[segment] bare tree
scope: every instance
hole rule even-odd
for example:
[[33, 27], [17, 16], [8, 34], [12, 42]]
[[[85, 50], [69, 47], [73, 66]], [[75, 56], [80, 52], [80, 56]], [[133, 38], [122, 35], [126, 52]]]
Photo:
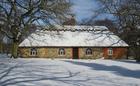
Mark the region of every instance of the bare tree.
[[56, 22], [56, 23], [60, 23], [60, 20], [64, 20], [66, 15], [68, 15], [70, 10], [69, 9], [70, 5], [71, 7], [70, 1], [66, 0], [0, 0], [0, 15], [1, 13], [0, 19], [1, 17], [0, 22], [4, 22], [3, 23], [0, 28], [0, 32], [4, 33], [5, 35], [11, 39], [12, 39], [13, 43], [12, 50], [12, 56], [16, 58], [17, 57], [18, 47], [19, 41], [21, 37], [22, 36], [28, 32], [30, 28], [29, 29], [30, 25], [35, 24], [40, 24], [44, 25]]
[[[117, 33], [115, 34], [119, 33], [117, 31], [117, 27], [116, 23], [112, 20], [105, 18], [107, 19], [98, 19], [98, 20], [93, 18], [92, 20], [92, 17], [89, 21], [87, 18], [87, 21], [80, 22], [82, 23], [80, 24], [88, 25], [101, 26], [105, 26], [112, 32]], [[85, 20], [86, 20], [86, 19], [85, 18]]]
[[105, 13], [114, 15], [115, 19], [116, 17], [116, 21], [118, 24], [119, 32], [123, 33], [122, 34], [121, 37], [130, 45], [130, 49], [133, 49], [133, 52], [135, 52], [135, 56], [137, 61], [140, 61], [140, 57], [139, 53], [136, 52], [140, 52], [140, 41], [139, 43], [140, 37], [140, 29], [138, 28], [140, 25], [140, 1], [138, 0], [96, 0], [101, 3], [100, 10], [97, 12], [101, 13]]

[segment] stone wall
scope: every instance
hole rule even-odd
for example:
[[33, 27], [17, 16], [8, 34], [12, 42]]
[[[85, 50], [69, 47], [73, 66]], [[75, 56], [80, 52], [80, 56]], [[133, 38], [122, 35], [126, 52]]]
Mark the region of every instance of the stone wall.
[[65, 55], [58, 55], [58, 52], [59, 48], [36, 48], [37, 50], [37, 55], [35, 56], [31, 56], [30, 53], [31, 48], [19, 48], [19, 52], [21, 57], [34, 57], [47, 58], [72, 58], [72, 49], [70, 48], [65, 48]]
[[[91, 48], [92, 50], [92, 55], [86, 55], [86, 48], [79, 48], [78, 50], [79, 58], [82, 59], [96, 59], [104, 57], [106, 59], [110, 58], [111, 59], [118, 59], [125, 58], [127, 54], [127, 48], [113, 48], [113, 56], [111, 57], [108, 56], [108, 48]], [[32, 48], [19, 48], [19, 52], [22, 58], [23, 57], [35, 57], [39, 58], [37, 57], [44, 58], [69, 58], [67, 59], [73, 58], [73, 52], [72, 48], [64, 48], [65, 50], [65, 55], [59, 55], [58, 52], [59, 48], [36, 48], [37, 50], [37, 55], [35, 56], [31, 56], [30, 53], [30, 49]]]
[[20, 48], [19, 47], [18, 52], [20, 56], [25, 58], [30, 57], [30, 53], [29, 55], [30, 49], [28, 48]]
[[47, 55], [45, 55], [49, 58], [72, 58], [72, 49], [70, 48], [65, 48], [65, 55], [60, 55], [58, 54], [59, 50], [59, 48], [47, 48]]
[[79, 58], [82, 59], [95, 59], [103, 57], [103, 53], [102, 48], [91, 48], [92, 50], [92, 55], [86, 55], [85, 53], [87, 48], [79, 48]]

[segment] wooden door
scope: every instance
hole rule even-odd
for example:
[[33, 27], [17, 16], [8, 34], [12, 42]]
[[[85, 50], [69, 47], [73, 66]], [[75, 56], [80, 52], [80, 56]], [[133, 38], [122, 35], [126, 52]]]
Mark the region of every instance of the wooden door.
[[78, 51], [79, 51], [77, 47], [73, 48], [73, 59], [79, 59], [79, 55]]

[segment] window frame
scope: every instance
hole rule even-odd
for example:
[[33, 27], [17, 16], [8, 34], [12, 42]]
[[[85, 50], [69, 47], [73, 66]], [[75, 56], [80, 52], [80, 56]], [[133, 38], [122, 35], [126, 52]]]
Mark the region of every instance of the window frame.
[[113, 56], [113, 48], [108, 48], [108, 54], [109, 56]]
[[36, 48], [31, 48], [30, 51], [30, 56], [37, 56], [38, 51], [37, 50]]
[[59, 56], [65, 56], [66, 52], [64, 48], [59, 48], [58, 53]]
[[86, 48], [85, 53], [85, 55], [90, 56], [93, 54], [92, 48]]

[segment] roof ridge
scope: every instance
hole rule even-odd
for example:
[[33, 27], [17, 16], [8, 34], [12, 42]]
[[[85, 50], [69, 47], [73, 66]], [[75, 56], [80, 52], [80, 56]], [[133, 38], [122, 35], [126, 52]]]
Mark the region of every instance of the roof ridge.
[[89, 29], [44, 29], [47, 31], [109, 31], [107, 30], [101, 30]]
[[54, 26], [47, 28], [45, 28], [45, 30], [50, 31], [108, 31], [108, 28], [105, 26], [87, 26], [81, 25], [83, 26], [77, 25], [74, 26], [70, 25], [61, 25], [63, 26], [59, 25], [54, 25]]

